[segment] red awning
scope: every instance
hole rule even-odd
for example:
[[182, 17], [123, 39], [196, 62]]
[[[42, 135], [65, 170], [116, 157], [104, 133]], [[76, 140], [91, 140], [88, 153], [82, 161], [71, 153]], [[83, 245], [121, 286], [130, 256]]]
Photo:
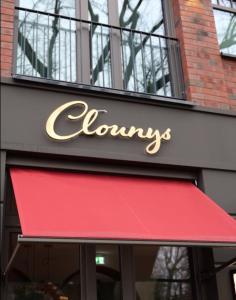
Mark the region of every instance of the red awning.
[[56, 172], [51, 171], [11, 168], [11, 174], [22, 231], [23, 237], [60, 238], [112, 241], [123, 241], [159, 243], [171, 243], [180, 244], [185, 241], [191, 244], [213, 244], [217, 243], [236, 244], [236, 221], [210, 199], [193, 184], [186, 181], [115, 176]]

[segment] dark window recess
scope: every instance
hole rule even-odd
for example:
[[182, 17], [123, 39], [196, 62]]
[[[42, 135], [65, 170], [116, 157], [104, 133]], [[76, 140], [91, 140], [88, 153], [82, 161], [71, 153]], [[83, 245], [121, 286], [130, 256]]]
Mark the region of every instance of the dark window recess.
[[121, 300], [121, 294], [122, 296], [121, 287], [121, 277], [119, 255], [119, 245], [96, 245], [96, 276], [97, 296], [97, 300]]
[[183, 247], [178, 247], [134, 246], [135, 272], [136, 299], [143, 300], [149, 299], [152, 300], [191, 300], [192, 298], [190, 269], [189, 265], [187, 248]]
[[[8, 276], [6, 299], [23, 300], [28, 300], [32, 299], [37, 300], [51, 300], [55, 299], [62, 300], [79, 300], [81, 295], [80, 272], [80, 250], [79, 245], [53, 244], [34, 244], [29, 245], [22, 245], [17, 254]], [[16, 234], [12, 234], [11, 238], [12, 246], [16, 238]], [[13, 246], [11, 250], [13, 251]]]
[[[45, 243], [21, 244], [8, 273], [5, 288], [4, 299], [21, 300], [78, 300], [82, 299], [91, 300], [120, 300], [124, 299], [137, 300], [192, 300], [192, 281], [188, 256], [188, 248], [184, 247], [154, 246], [128, 246], [131, 251], [127, 251], [127, 246], [117, 245], [88, 245]], [[9, 259], [15, 247], [18, 233], [10, 231], [7, 252]]]
[[18, 28], [18, 45], [16, 53], [16, 64], [15, 71], [16, 75], [20, 75], [76, 84], [83, 84], [149, 94], [182, 98], [183, 94], [182, 87], [178, 87], [182, 74], [178, 40], [167, 36], [164, 24], [167, 24], [163, 12], [163, 0], [149, 0], [137, 1], [118, 0], [111, 3], [107, 0], [82, 0], [78, 3], [73, 0], [49, 0], [26, 1], [20, 0], [19, 5], [16, 9], [18, 13], [16, 28]]
[[221, 53], [225, 55], [236, 56], [236, 1], [232, 0], [224, 0], [220, 1], [212, 0], [212, 2], [214, 5], [214, 14], [218, 41]]

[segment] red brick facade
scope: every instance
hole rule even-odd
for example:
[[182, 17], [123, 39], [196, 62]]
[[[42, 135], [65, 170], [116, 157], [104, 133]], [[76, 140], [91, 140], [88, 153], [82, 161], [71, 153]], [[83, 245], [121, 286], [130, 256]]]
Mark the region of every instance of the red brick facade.
[[2, 0], [1, 3], [1, 76], [6, 77], [11, 77], [12, 67], [13, 42], [14, 12], [14, 0]]
[[221, 57], [217, 38], [214, 18], [211, 0], [174, 0], [174, 9], [176, 32], [181, 44], [184, 76], [187, 96], [188, 99], [204, 106], [222, 109], [236, 109], [236, 60], [232, 59], [230, 60]]
[[226, 91], [227, 91], [230, 102], [231, 108], [235, 110], [236, 110], [236, 60], [232, 61], [234, 60], [228, 59], [230, 60], [224, 59], [223, 61], [224, 75], [225, 75]]
[[[232, 109], [236, 110], [236, 60], [221, 57], [217, 40], [216, 32], [211, 0], [173, 0], [174, 6], [174, 14], [177, 38], [180, 40], [183, 65], [184, 77], [186, 89], [187, 99], [195, 102], [203, 106], [224, 109]], [[6, 77], [11, 77], [12, 67], [14, 10], [14, 0], [1, 0], [1, 76]]]

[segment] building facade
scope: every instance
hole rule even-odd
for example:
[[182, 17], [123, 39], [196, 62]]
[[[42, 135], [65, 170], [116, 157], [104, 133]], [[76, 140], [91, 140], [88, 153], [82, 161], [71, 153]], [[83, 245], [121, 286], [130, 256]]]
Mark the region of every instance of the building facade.
[[1, 0], [1, 240], [1, 295], [4, 300], [34, 299], [41, 300], [108, 300], [175, 300], [236, 299], [236, 189], [236, 1], [232, 0], [129, 0], [34, 0]]

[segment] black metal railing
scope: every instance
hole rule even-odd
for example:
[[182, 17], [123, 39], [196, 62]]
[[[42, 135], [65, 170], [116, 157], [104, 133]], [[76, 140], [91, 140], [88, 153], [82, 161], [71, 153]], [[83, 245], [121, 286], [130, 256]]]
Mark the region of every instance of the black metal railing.
[[[17, 7], [18, 15], [16, 19], [16, 25], [18, 29], [18, 39], [16, 55], [16, 61], [15, 74], [20, 75], [73, 83], [83, 83], [108, 88], [117, 88], [115, 78], [121, 77], [122, 86], [119, 88], [135, 92], [147, 93], [166, 96], [174, 96], [175, 84], [173, 71], [180, 62], [179, 45], [176, 39], [151, 33], [108, 25], [44, 12], [21, 8]], [[84, 74], [86, 69], [88, 73], [87, 79]]]

